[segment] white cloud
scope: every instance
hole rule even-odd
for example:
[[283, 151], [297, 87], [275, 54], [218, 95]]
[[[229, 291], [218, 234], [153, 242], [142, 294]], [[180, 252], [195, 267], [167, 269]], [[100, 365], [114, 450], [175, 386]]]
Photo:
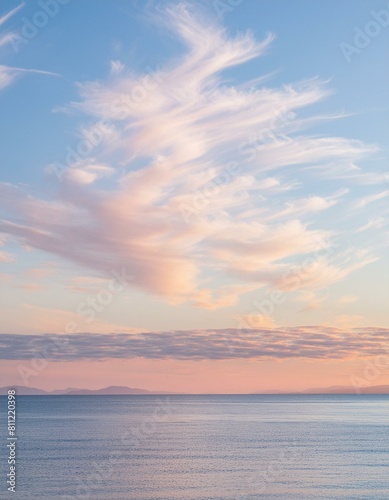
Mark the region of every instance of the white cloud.
[[[19, 68], [6, 65], [0, 63], [0, 91], [11, 85], [14, 81], [24, 73], [33, 73], [54, 76], [59, 76], [56, 74], [51, 72], [34, 69]], [[8, 45], [13, 43], [17, 39], [18, 35], [11, 31], [4, 34], [0, 32], [0, 48], [3, 50]], [[5, 14], [0, 19], [0, 27], [4, 24], [14, 15], [22, 9], [26, 4], [23, 2]]]
[[385, 224], [385, 220], [383, 217], [379, 216], [371, 219], [364, 225], [359, 228], [358, 227], [357, 233], [363, 232], [372, 228], [379, 229]]
[[[250, 33], [231, 38], [225, 30], [196, 16], [184, 4], [169, 8], [164, 21], [184, 44], [185, 54], [161, 68], [146, 68], [142, 75], [127, 71], [116, 62], [112, 67], [115, 74], [103, 82], [87, 82], [79, 85], [81, 100], [70, 107], [107, 124], [100, 150], [91, 164], [86, 160], [67, 171], [58, 193], [53, 193], [52, 200], [43, 200], [19, 187], [2, 184], [0, 191], [9, 216], [0, 222], [0, 228], [30, 246], [56, 255], [104, 275], [113, 269], [125, 267], [134, 277], [134, 285], [175, 303], [190, 301], [202, 307], [232, 305], [243, 291], [268, 284], [286, 290], [329, 286], [375, 259], [368, 254], [359, 255], [354, 251], [316, 258], [310, 267], [301, 268], [301, 259], [317, 251], [319, 242], [332, 236], [317, 217], [336, 204], [340, 206], [346, 191], [323, 191], [285, 200], [284, 194], [305, 186], [304, 170], [313, 167], [323, 168], [330, 163], [343, 165], [358, 161], [374, 150], [371, 146], [345, 138], [302, 135], [298, 131], [309, 123], [306, 118], [300, 120], [296, 112], [323, 99], [330, 94], [325, 84], [316, 78], [279, 87], [264, 86], [263, 80], [234, 86], [227, 81], [222, 71], [262, 56], [275, 38], [269, 33], [258, 43]], [[298, 281], [284, 282], [287, 273], [297, 272]], [[109, 185], [93, 182], [109, 175]], [[279, 119], [280, 112], [291, 119], [292, 124]], [[262, 139], [270, 131], [271, 141]]]
[[25, 3], [23, 2], [17, 6], [13, 9], [4, 14], [1, 18], [0, 16], [0, 26], [4, 24], [7, 21], [15, 14], [24, 7]]
[[355, 208], [363, 208], [370, 204], [382, 199], [387, 198], [389, 197], [389, 190], [385, 190], [378, 193], [362, 197], [356, 202], [355, 203]]

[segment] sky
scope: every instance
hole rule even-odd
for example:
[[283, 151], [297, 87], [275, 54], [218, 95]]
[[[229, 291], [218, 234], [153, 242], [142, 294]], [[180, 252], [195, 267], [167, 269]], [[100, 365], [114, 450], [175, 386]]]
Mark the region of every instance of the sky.
[[51, 389], [68, 387], [95, 388], [116, 385], [180, 392], [244, 393], [265, 390], [292, 390], [335, 385], [389, 385], [388, 322], [387, 305], [389, 293], [388, 224], [389, 175], [387, 141], [388, 134], [389, 70], [386, 62], [389, 27], [389, 3], [382, 1], [216, 0], [212, 2], [52, 0], [18, 2], [3, 0], [0, 5], [0, 85], [1, 115], [0, 239], [1, 385], [14, 384]]

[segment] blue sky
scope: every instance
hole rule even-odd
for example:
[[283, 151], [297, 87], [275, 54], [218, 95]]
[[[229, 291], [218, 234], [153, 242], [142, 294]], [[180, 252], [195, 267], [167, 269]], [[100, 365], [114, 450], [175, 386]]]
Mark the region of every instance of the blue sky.
[[[120, 59], [131, 67], [139, 70], [148, 65], [154, 67], [182, 49], [161, 29], [154, 29], [145, 22], [145, 2], [86, 2], [71, 2], [60, 7], [59, 13], [25, 45], [20, 43], [18, 55], [9, 47], [3, 56], [3, 63], [13, 66], [38, 69], [59, 73], [59, 77], [46, 78], [43, 74], [21, 79], [1, 95], [3, 115], [12, 115], [12, 121], [2, 122], [2, 135], [8, 137], [2, 149], [2, 160], [11, 166], [2, 174], [10, 181], [34, 182], [42, 171], [42, 166], [61, 156], [64, 148], [71, 142], [73, 130], [81, 118], [52, 113], [53, 108], [78, 98], [75, 82], [106, 78], [111, 59]], [[324, 79], [330, 79], [330, 86], [336, 93], [317, 107], [337, 113], [346, 112], [353, 116], [319, 127], [320, 131], [343, 134], [348, 137], [377, 143], [385, 149], [388, 135], [388, 66], [383, 63], [387, 53], [389, 30], [385, 29], [359, 54], [352, 55], [350, 64], [346, 61], [339, 46], [341, 42], [353, 44], [354, 27], [364, 27], [372, 18], [370, 12], [387, 8], [386, 1], [322, 2], [301, 1], [297, 9], [296, 3], [276, 0], [256, 2], [244, 0], [232, 11], [225, 11], [223, 21], [231, 33], [250, 30], [260, 39], [268, 31], [275, 33], [276, 39], [265, 57], [225, 72], [236, 81], [274, 72], [271, 84], [280, 85], [318, 75]], [[31, 21], [35, 13], [41, 9], [36, 1], [28, 1], [25, 6], [7, 22], [7, 28], [20, 29], [26, 24], [23, 18]], [[19, 3], [13, 1], [4, 1], [1, 6], [4, 14]], [[216, 9], [203, 7], [208, 16], [218, 18]], [[165, 5], [169, 2], [152, 2], [146, 10], [152, 13], [156, 5]], [[15, 147], [19, 135], [23, 135], [24, 148]], [[196, 2], [205, 5], [211, 2]]]
[[[0, 273], [5, 284], [2, 303], [5, 331], [13, 333], [60, 333], [68, 322], [80, 319], [79, 307], [86, 297], [98, 294], [112, 277], [111, 271], [127, 265], [133, 278], [128, 288], [102, 309], [94, 323], [81, 326], [91, 332], [156, 331], [165, 329], [266, 328], [315, 324], [330, 327], [387, 326], [386, 308], [388, 293], [387, 223], [389, 183], [387, 160], [389, 73], [387, 58], [389, 26], [377, 25], [376, 12], [385, 18], [389, 5], [382, 1], [277, 1], [208, 2], [74, 1], [49, 3], [56, 13], [26, 41], [19, 38], [36, 23], [45, 3], [4, 1], [0, 5], [0, 38], [1, 160], [2, 202]], [[49, 165], [64, 164], [69, 148], [76, 149], [95, 125], [104, 123], [103, 142], [69, 168], [59, 182]], [[113, 109], [139, 85], [147, 96], [120, 117]], [[347, 56], [344, 48], [354, 46], [356, 34], [376, 28], [377, 36], [367, 36], [366, 46]], [[228, 176], [225, 185], [208, 185], [213, 176]], [[240, 165], [238, 174], [226, 173], [226, 165], [232, 161]], [[186, 221], [182, 207], [196, 214]], [[199, 196], [206, 207], [198, 209]]]

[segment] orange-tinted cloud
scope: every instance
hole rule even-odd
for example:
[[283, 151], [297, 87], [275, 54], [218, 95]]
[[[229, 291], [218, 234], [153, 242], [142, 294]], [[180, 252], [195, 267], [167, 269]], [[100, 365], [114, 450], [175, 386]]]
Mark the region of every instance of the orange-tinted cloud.
[[[321, 243], [334, 235], [317, 220], [318, 215], [342, 204], [349, 190], [329, 188], [326, 194], [292, 194], [305, 179], [300, 174], [298, 183], [285, 172], [305, 168], [326, 169], [329, 164], [350, 164], [375, 151], [375, 147], [340, 137], [303, 136], [301, 130], [327, 117], [299, 118], [296, 111], [319, 102], [331, 93], [318, 78], [279, 87], [265, 87], [262, 79], [237, 85], [227, 85], [221, 74], [225, 69], [240, 65], [264, 54], [274, 38], [270, 33], [259, 43], [248, 33], [231, 38], [222, 28], [193, 14], [187, 6], [168, 7], [163, 24], [168, 25], [185, 48], [185, 55], [155, 71], [149, 70], [137, 75], [116, 63], [106, 82], [86, 82], [79, 85], [80, 102], [70, 104], [72, 108], [98, 121], [81, 129], [79, 144], [67, 153], [64, 166], [51, 165], [53, 191], [44, 199], [22, 187], [0, 184], [0, 195], [7, 214], [0, 222], [0, 230], [27, 246], [47, 252], [103, 275], [124, 267], [134, 276], [133, 285], [174, 303], [189, 302], [205, 308], [226, 307], [236, 302], [245, 286], [251, 289], [269, 285], [286, 291], [328, 286], [374, 260], [368, 251], [361, 255], [352, 247], [349, 252], [315, 257], [314, 265], [304, 270], [304, 278], [285, 283], [284, 274], [299, 267], [301, 259], [321, 249]], [[364, 204], [383, 198], [381, 194], [364, 198]], [[281, 196], [288, 191], [287, 201]]]

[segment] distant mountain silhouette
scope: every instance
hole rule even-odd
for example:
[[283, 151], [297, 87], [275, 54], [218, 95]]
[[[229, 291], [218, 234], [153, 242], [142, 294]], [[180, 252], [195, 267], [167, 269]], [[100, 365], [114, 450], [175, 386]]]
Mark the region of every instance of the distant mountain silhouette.
[[376, 386], [362, 387], [358, 388], [351, 386], [334, 386], [318, 388], [311, 388], [301, 391], [258, 391], [253, 394], [359, 394], [389, 394], [389, 385], [378, 385]]
[[123, 386], [111, 386], [97, 390], [85, 389], [72, 389], [65, 393], [71, 395], [131, 395], [154, 394], [166, 394], [165, 392], [157, 391], [151, 391]]
[[0, 395], [7, 395], [9, 389], [15, 389], [16, 391], [16, 395], [20, 394], [21, 395], [44, 395], [48, 394], [46, 391], [34, 388], [32, 388], [24, 386], [12, 385], [14, 386], [1, 387], [0, 390]]
[[[0, 395], [6, 395], [9, 389], [15, 389], [17, 395], [49, 395], [53, 396], [58, 395], [139, 395], [178, 394], [173, 392], [161, 391], [150, 391], [142, 389], [132, 388], [125, 386], [111, 386], [96, 390], [90, 389], [69, 388], [61, 390], [45, 391], [40, 389], [23, 386], [14, 385], [0, 388]], [[358, 391], [353, 386], [332, 386], [323, 388], [312, 388], [301, 391], [259, 391], [252, 394], [343, 394], [358, 394]], [[389, 385], [379, 385], [375, 386], [365, 387], [359, 389], [360, 394], [389, 394]]]
[[0, 395], [7, 395], [9, 389], [15, 389], [17, 395], [135, 395], [172, 394], [172, 393], [160, 391], [151, 391], [123, 386], [111, 386], [104, 388], [95, 390], [89, 389], [68, 388], [63, 390], [46, 391], [39, 389], [23, 386], [13, 385], [15, 386], [0, 387]]
[[303, 391], [304, 394], [354, 394], [358, 393], [365, 394], [389, 394], [389, 385], [378, 385], [374, 386], [362, 387], [359, 388], [351, 386], [333, 386], [325, 388], [313, 388]]

